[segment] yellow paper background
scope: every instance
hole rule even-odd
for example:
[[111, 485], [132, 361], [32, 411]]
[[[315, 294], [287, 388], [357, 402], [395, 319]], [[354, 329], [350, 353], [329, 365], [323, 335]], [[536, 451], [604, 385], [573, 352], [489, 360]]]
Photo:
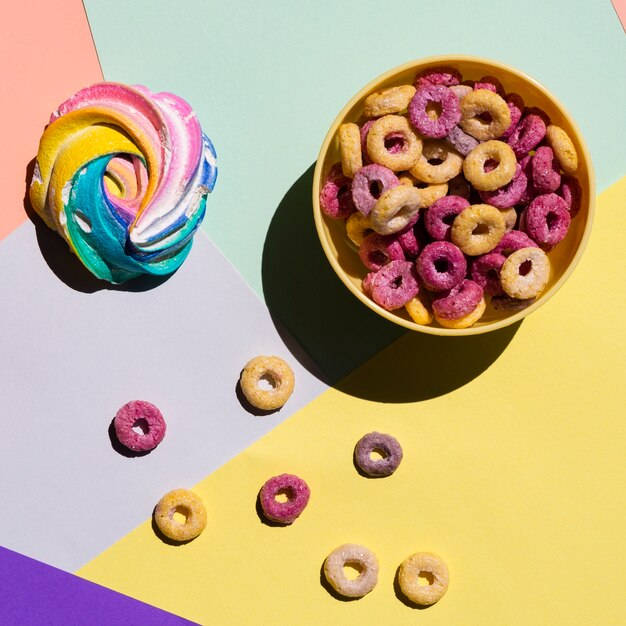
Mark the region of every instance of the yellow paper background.
[[[572, 278], [551, 301], [521, 324], [498, 358], [471, 381], [442, 395], [423, 387], [448, 376], [463, 382], [464, 360], [473, 359], [469, 351], [489, 348], [483, 339], [441, 339], [408, 334], [194, 488], [207, 505], [209, 520], [206, 532], [190, 544], [174, 547], [160, 542], [147, 521], [77, 573], [89, 579], [204, 624], [327, 624], [530, 625], [623, 625], [626, 614], [626, 463], [624, 287], [626, 177], [599, 196], [594, 229], [588, 249]], [[343, 542], [361, 542], [376, 552], [381, 566], [378, 586], [362, 600], [346, 602], [333, 598], [320, 583], [320, 569], [326, 554]], [[448, 593], [438, 604], [423, 611], [408, 607], [396, 597], [393, 584], [396, 568], [407, 555], [420, 550], [437, 552], [447, 561], [452, 578]], [[276, 528], [261, 523], [255, 509], [256, 494], [266, 478], [285, 471], [305, 477], [313, 493], [308, 507], [292, 527]], [[393, 433], [403, 445], [405, 457], [398, 471], [389, 479], [365, 479], [354, 470], [351, 450], [360, 436], [372, 430]], [[413, 399], [402, 403], [383, 402], [394, 398]], [[439, 346], [445, 359], [432, 358]], [[164, 492], [180, 485], [163, 485]], [[428, 372], [431, 360], [438, 371]]]

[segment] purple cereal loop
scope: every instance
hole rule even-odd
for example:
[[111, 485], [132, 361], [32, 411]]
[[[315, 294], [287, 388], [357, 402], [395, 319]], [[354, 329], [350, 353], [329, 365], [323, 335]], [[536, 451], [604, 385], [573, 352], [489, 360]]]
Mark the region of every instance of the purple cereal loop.
[[400, 308], [417, 295], [419, 288], [414, 263], [395, 259], [377, 271], [371, 283], [371, 297], [378, 305], [389, 311]]
[[436, 295], [432, 303], [433, 311], [437, 317], [452, 320], [461, 318], [475, 310], [483, 297], [483, 289], [474, 280], [464, 279], [450, 290]]
[[526, 231], [541, 247], [553, 247], [567, 235], [571, 219], [565, 200], [554, 193], [537, 196], [529, 205], [526, 210]]
[[432, 291], [442, 291], [450, 289], [461, 282], [466, 275], [467, 263], [465, 257], [459, 248], [450, 242], [439, 241], [427, 244], [416, 261], [416, 269], [426, 288]]
[[[384, 477], [389, 476], [394, 473], [402, 461], [403, 455], [402, 447], [396, 439], [390, 435], [375, 432], [371, 432], [363, 436], [357, 443], [354, 450], [354, 462], [362, 472], [371, 477]], [[379, 459], [372, 459], [370, 455], [375, 450], [383, 453], [383, 458]]]
[[[459, 98], [445, 86], [428, 84], [417, 89], [408, 107], [408, 115], [411, 123], [423, 136], [434, 138], [442, 138], [449, 134], [453, 127], [457, 125], [461, 118]], [[436, 119], [431, 119], [425, 109], [430, 102], [438, 102], [441, 107], [441, 115]]]
[[421, 71], [417, 74], [413, 83], [416, 89], [428, 84], [437, 85], [442, 85], [448, 87], [459, 84], [462, 78], [460, 72], [454, 68], [446, 66], [440, 66]]
[[459, 126], [454, 126], [450, 131], [446, 138], [445, 138], [461, 155], [466, 156], [480, 143], [468, 134], [463, 131]]
[[[136, 452], [146, 452], [156, 448], [163, 439], [166, 432], [166, 423], [161, 413], [157, 407], [146, 401], [135, 400], [129, 402], [120, 408], [113, 421], [114, 430], [119, 442], [127, 448]], [[138, 427], [146, 432], [135, 432], [134, 427]]]
[[356, 210], [352, 197], [351, 190], [352, 181], [342, 173], [341, 164], [335, 164], [330, 170], [320, 193], [320, 206], [325, 215], [333, 219], [345, 219]]
[[502, 187], [493, 191], [479, 191], [479, 195], [484, 202], [500, 209], [510, 208], [519, 203], [526, 190], [527, 184], [527, 178], [520, 165], [517, 163], [515, 175], [512, 180]]
[[556, 191], [559, 187], [561, 182], [560, 168], [555, 158], [552, 148], [545, 146], [539, 146], [536, 150], [532, 160], [532, 179], [535, 187], [539, 193], [548, 193]]
[[491, 253], [497, 253], [507, 257], [513, 252], [520, 249], [530, 247], [539, 247], [537, 243], [530, 238], [526, 233], [520, 230], [511, 230], [513, 231], [506, 232], [498, 244]]
[[579, 182], [575, 177], [568, 175], [563, 175], [561, 181], [561, 185], [557, 192], [558, 195], [563, 198], [565, 202], [571, 217], [574, 218], [580, 210], [582, 193], [581, 187]]
[[546, 125], [539, 115], [531, 114], [523, 117], [519, 123], [507, 139], [507, 143], [513, 150], [518, 159], [524, 157], [530, 151], [535, 148], [545, 136], [546, 132]]
[[[264, 515], [270, 520], [284, 524], [291, 524], [298, 518], [307, 505], [310, 497], [310, 490], [306, 482], [297, 476], [289, 474], [282, 474], [269, 479], [260, 490], [259, 499]], [[276, 500], [277, 493], [284, 490], [288, 499], [283, 503]]]
[[[426, 229], [432, 238], [439, 241], [450, 240], [450, 234], [454, 217], [463, 211], [464, 208], [470, 206], [469, 201], [459, 196], [449, 195], [437, 200], [429, 207], [425, 210], [424, 222]], [[452, 218], [449, 224], [446, 222], [446, 218]]]
[[507, 295], [492, 297], [491, 302], [492, 307], [497, 311], [516, 312], [526, 308], [535, 302], [536, 298], [522, 299], [513, 298]]
[[400, 244], [393, 236], [383, 235], [374, 232], [365, 237], [359, 249], [359, 255], [365, 267], [373, 271], [377, 271], [391, 261], [398, 260], [405, 260], [404, 252]]
[[504, 293], [499, 279], [500, 270], [506, 259], [504, 255], [494, 252], [490, 252], [475, 259], [472, 263], [470, 273], [472, 280], [478, 284], [485, 292], [493, 296], [501, 295]]
[[522, 116], [524, 109], [524, 102], [521, 96], [516, 93], [510, 93], [505, 98], [511, 117], [511, 122], [508, 129], [501, 135], [501, 139], [506, 139], [511, 135], [517, 126]]
[[[352, 182], [352, 196], [356, 209], [366, 216], [370, 213], [378, 198], [386, 191], [398, 185], [399, 181], [393, 171], [379, 164], [370, 164], [362, 167], [357, 171]], [[373, 189], [376, 193], [371, 193]]]

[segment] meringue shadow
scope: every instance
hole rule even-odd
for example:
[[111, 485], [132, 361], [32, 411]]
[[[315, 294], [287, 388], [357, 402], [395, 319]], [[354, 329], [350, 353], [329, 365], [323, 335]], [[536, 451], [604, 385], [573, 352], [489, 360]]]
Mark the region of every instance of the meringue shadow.
[[49, 228], [35, 211], [29, 199], [29, 189], [35, 165], [36, 159], [32, 159], [27, 166], [25, 178], [25, 192], [23, 200], [23, 205], [28, 217], [35, 227], [37, 241], [43, 258], [50, 269], [61, 281], [74, 290], [84, 293], [93, 293], [104, 290], [128, 292], [145, 292], [159, 286], [171, 278], [175, 272], [166, 276], [156, 276], [144, 275], [121, 284], [113, 284], [95, 277], [70, 250], [68, 245], [59, 234]]
[[[294, 356], [310, 373], [345, 393], [368, 400], [393, 403], [421, 401], [446, 394], [468, 383], [488, 368], [506, 348], [520, 327], [521, 321], [500, 330], [478, 335], [455, 337], [444, 337], [409, 331], [384, 319], [362, 304], [343, 284], [333, 271], [319, 241], [313, 218], [312, 194], [314, 163], [294, 183], [279, 204], [271, 221], [264, 245], [262, 263], [262, 280], [265, 300], [277, 330]], [[318, 367], [318, 372], [302, 356], [304, 350]]]

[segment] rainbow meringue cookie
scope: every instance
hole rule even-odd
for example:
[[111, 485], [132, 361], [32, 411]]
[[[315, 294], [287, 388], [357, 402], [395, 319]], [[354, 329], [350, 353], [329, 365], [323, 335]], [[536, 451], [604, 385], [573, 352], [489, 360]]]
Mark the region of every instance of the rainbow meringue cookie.
[[205, 214], [207, 195], [213, 188], [217, 177], [216, 154], [212, 143], [202, 131], [196, 115], [187, 102], [170, 93], [152, 93], [145, 87], [103, 82], [81, 90], [65, 102], [53, 113], [41, 139], [29, 193], [31, 204], [49, 227], [57, 231], [68, 243], [72, 251], [96, 277], [114, 283], [120, 283], [143, 274], [160, 275], [170, 274], [180, 266], [190, 251], [193, 236]]

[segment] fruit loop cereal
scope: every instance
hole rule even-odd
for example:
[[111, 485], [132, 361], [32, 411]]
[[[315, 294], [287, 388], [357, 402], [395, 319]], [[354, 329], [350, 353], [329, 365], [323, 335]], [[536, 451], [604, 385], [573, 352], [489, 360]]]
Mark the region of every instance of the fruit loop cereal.
[[419, 290], [415, 265], [406, 261], [396, 260], [389, 263], [378, 270], [371, 280], [371, 298], [379, 305], [387, 310], [393, 310], [404, 307], [410, 300], [416, 296]]
[[[514, 177], [516, 170], [516, 161], [514, 152], [507, 144], [496, 140], [490, 140], [480, 144], [468, 154], [463, 163], [463, 171], [467, 180], [479, 191], [494, 191], [509, 183]], [[496, 164], [494, 168], [488, 171], [485, 166], [488, 161], [494, 161]]]
[[578, 158], [576, 150], [570, 137], [562, 128], [554, 125], [549, 125], [546, 130], [546, 138], [548, 143], [552, 148], [561, 167], [566, 174], [571, 175], [575, 174], [578, 168]]
[[[401, 171], [410, 169], [416, 163], [422, 152], [422, 142], [411, 129], [406, 118], [398, 115], [387, 115], [375, 121], [370, 128], [367, 137], [367, 153], [372, 160], [394, 171]], [[390, 135], [401, 141], [400, 149], [387, 148], [386, 140]]]
[[507, 258], [500, 271], [500, 278], [503, 289], [509, 296], [519, 299], [527, 299], [536, 297], [545, 288], [550, 276], [550, 265], [547, 255], [539, 248], [530, 247], [520, 249], [514, 252]]
[[458, 153], [443, 141], [439, 140], [430, 140], [424, 144], [421, 155], [414, 166], [410, 170], [411, 173], [417, 180], [428, 183], [445, 183], [458, 175], [462, 171], [463, 160], [460, 154]]
[[446, 328], [466, 328], [478, 322], [489, 307], [510, 315], [534, 302], [550, 284], [551, 272], [548, 252], [568, 236], [570, 224], [580, 210], [583, 199], [581, 185], [575, 174], [579, 168], [575, 144], [563, 129], [552, 124], [548, 115], [511, 90], [516, 84], [503, 84], [498, 76], [483, 76], [477, 80], [466, 80], [455, 67], [435, 66], [419, 72], [412, 82], [378, 90], [365, 98], [361, 116], [338, 128], [341, 162], [330, 166], [320, 188], [320, 207], [327, 220], [346, 220], [346, 236], [357, 248], [363, 266], [362, 291], [381, 307], [419, 325], [437, 324]]
[[[457, 96], [443, 85], [431, 85], [422, 86], [417, 90], [408, 107], [408, 113], [410, 122], [423, 136], [433, 138], [443, 138], [459, 123], [461, 116], [460, 104]], [[441, 108], [441, 114], [434, 120], [428, 113], [427, 107], [432, 103], [438, 103]]]
[[538, 196], [530, 203], [525, 212], [526, 229], [531, 238], [543, 247], [552, 247], [561, 241], [567, 233], [571, 219], [566, 203], [561, 197], [553, 193]]
[[371, 164], [363, 167], [358, 171], [354, 177], [352, 184], [352, 195], [355, 207], [364, 215], [368, 215], [384, 191], [399, 185], [399, 180], [392, 170], [379, 164]]
[[[387, 477], [394, 473], [401, 463], [403, 455], [402, 447], [396, 439], [390, 435], [375, 432], [371, 432], [363, 436], [357, 443], [354, 450], [354, 459], [357, 466], [367, 475], [371, 477]], [[382, 458], [371, 458], [374, 452], [379, 452]]]
[[[356, 544], [344, 544], [331, 552], [325, 560], [323, 568], [326, 579], [336, 592], [345, 597], [358, 598], [363, 597], [377, 585], [379, 566], [378, 561], [373, 552], [364, 546]], [[347, 577], [344, 571], [346, 565], [356, 567], [359, 571], [358, 577], [352, 580]]]
[[451, 231], [451, 240], [466, 254], [475, 256], [489, 252], [495, 248], [504, 235], [506, 227], [505, 219], [500, 210], [488, 204], [479, 204], [467, 207], [455, 218]]
[[404, 185], [400, 185], [384, 192], [377, 201], [369, 216], [372, 228], [378, 233], [384, 235], [391, 234], [402, 230], [410, 223], [416, 222], [421, 204], [421, 195], [416, 187]]
[[424, 248], [416, 263], [416, 269], [425, 286], [432, 291], [442, 291], [450, 289], [462, 281], [467, 272], [467, 263], [464, 255], [457, 246], [449, 242], [433, 242]]
[[[297, 476], [290, 474], [282, 474], [269, 479], [261, 488], [259, 496], [261, 507], [265, 516], [270, 520], [283, 524], [292, 524], [300, 515], [307, 506], [310, 496], [310, 490], [306, 482]], [[278, 496], [282, 494], [286, 497], [286, 501], [278, 501]]]
[[[401, 590], [405, 597], [418, 605], [432, 605], [441, 599], [447, 591], [449, 583], [449, 574], [445, 562], [438, 556], [432, 553], [420, 552], [407, 557], [399, 567], [398, 576], [398, 582]], [[430, 584], [426, 585], [420, 584], [419, 578], [422, 574], [431, 579]]]
[[[182, 542], [191, 540], [200, 535], [207, 525], [207, 516], [205, 507], [201, 499], [194, 493], [186, 489], [175, 489], [164, 495], [155, 507], [154, 518], [156, 525], [165, 536], [174, 541]], [[182, 518], [179, 522], [175, 517], [176, 513]]]
[[343, 124], [339, 129], [339, 143], [342, 160], [342, 170], [345, 176], [352, 178], [363, 164], [362, 157], [360, 135], [359, 127], [355, 124]]
[[384, 236], [373, 232], [364, 238], [359, 249], [359, 256], [365, 267], [370, 270], [376, 271], [393, 261], [405, 259], [404, 252], [398, 240], [389, 236]]
[[465, 279], [449, 290], [436, 295], [432, 306], [434, 315], [439, 319], [445, 319], [456, 320], [464, 317], [476, 309], [483, 297], [483, 289], [475, 282], [469, 279]]
[[[510, 125], [511, 115], [507, 104], [498, 94], [486, 89], [478, 89], [464, 97], [461, 102], [461, 118], [459, 124], [462, 130], [478, 140], [482, 141], [499, 138]], [[484, 119], [485, 113], [489, 118], [489, 122]]]
[[369, 96], [365, 99], [364, 112], [367, 117], [380, 117], [388, 114], [399, 113], [407, 109], [409, 103], [416, 92], [416, 88], [411, 85], [404, 85], [381, 90]]
[[325, 215], [333, 219], [345, 219], [355, 212], [355, 208], [351, 192], [352, 180], [344, 175], [340, 166], [336, 165], [329, 174], [320, 195], [320, 205]]
[[136, 400], [129, 402], [120, 408], [115, 417], [113, 422], [116, 435], [120, 443], [130, 450], [141, 452], [150, 451], [160, 444], [166, 434], [166, 423], [159, 409], [150, 402]]
[[[262, 410], [275, 410], [281, 408], [287, 401], [293, 392], [295, 381], [293, 372], [289, 365], [281, 358], [274, 356], [257, 356], [249, 361], [244, 367], [240, 380], [241, 389], [248, 402], [253, 406]], [[265, 388], [261, 387], [261, 381], [265, 382]]]

